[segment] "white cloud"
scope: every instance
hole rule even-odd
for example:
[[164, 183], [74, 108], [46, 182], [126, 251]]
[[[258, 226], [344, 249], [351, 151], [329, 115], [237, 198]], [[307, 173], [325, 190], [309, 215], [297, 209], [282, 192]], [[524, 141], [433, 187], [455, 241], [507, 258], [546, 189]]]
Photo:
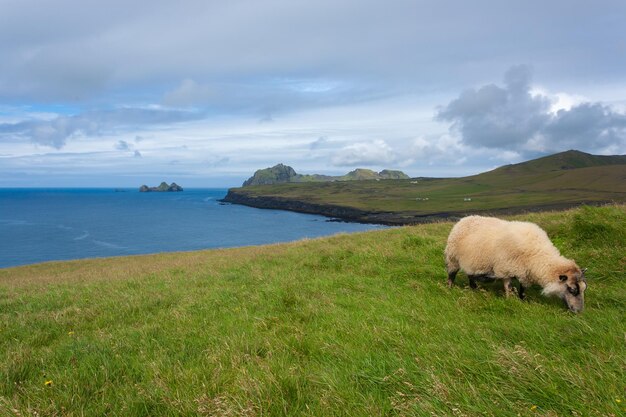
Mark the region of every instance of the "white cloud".
[[338, 166], [356, 166], [361, 165], [378, 166], [382, 166], [395, 163], [397, 158], [394, 152], [388, 144], [382, 140], [374, 140], [376, 141], [366, 142], [354, 143], [344, 147], [335, 153], [331, 160], [333, 165]]
[[584, 96], [579, 94], [572, 94], [564, 92], [559, 92], [553, 93], [544, 87], [534, 86], [528, 91], [532, 98], [545, 97], [550, 101], [549, 113], [555, 114], [560, 110], [569, 110], [573, 107], [585, 102], [589, 102], [590, 100]]
[[131, 147], [128, 142], [127, 142], [123, 140], [119, 140], [115, 146], [116, 149], [119, 150], [123, 151], [127, 151], [131, 149]]
[[300, 92], [315, 93], [337, 90], [336, 79], [358, 84], [367, 80], [404, 90], [423, 91], [437, 85], [468, 85], [486, 77], [494, 77], [508, 65], [512, 58], [519, 62], [530, 62], [542, 68], [551, 80], [602, 82], [622, 79], [626, 60], [622, 45], [606, 39], [624, 39], [624, 24], [614, 16], [622, 16], [626, 10], [625, 2], [611, 1], [600, 4], [562, 0], [547, 2], [531, 0], [513, 5], [495, 4], [489, 0], [422, 2], [400, 0], [390, 4], [372, 0], [325, 0], [297, 2], [283, 0], [210, 2], [191, 0], [181, 4], [164, 1], [104, 2], [23, 0], [3, 3], [0, 41], [3, 57], [0, 67], [0, 97], [39, 101], [44, 100], [87, 101], [129, 91], [145, 96], [148, 86], [151, 101], [178, 85], [179, 99], [189, 100], [183, 79], [201, 85], [254, 83], [261, 78], [297, 80], [292, 86]]
[[164, 104], [172, 106], [179, 106], [184, 107], [202, 105], [208, 102], [216, 96], [216, 91], [208, 85], [202, 85], [191, 79], [185, 79], [176, 89], [166, 94], [163, 100]]
[[326, 136], [321, 136], [309, 144], [309, 149], [313, 150], [326, 148], [331, 144]]
[[621, 150], [620, 153], [626, 152], [626, 113], [621, 113], [604, 104], [580, 101], [573, 95], [560, 94], [553, 98], [542, 94], [540, 90], [531, 88], [531, 74], [529, 66], [514, 66], [505, 73], [504, 88], [491, 84], [475, 89], [464, 90], [458, 97], [440, 109], [437, 115], [439, 120], [451, 122], [451, 131], [457, 133], [465, 145], [527, 153], [543, 152], [548, 153], [566, 149], [576, 149], [599, 153], [605, 152], [609, 149]]
[[140, 130], [148, 126], [170, 125], [197, 119], [203, 116], [199, 112], [150, 108], [130, 108], [126, 107], [112, 110], [86, 112], [81, 114], [69, 116], [60, 115], [48, 120], [27, 119], [13, 123], [0, 123], [0, 140], [26, 140], [34, 143], [59, 149], [63, 148], [69, 139], [81, 136], [90, 137], [96, 136], [119, 130]]

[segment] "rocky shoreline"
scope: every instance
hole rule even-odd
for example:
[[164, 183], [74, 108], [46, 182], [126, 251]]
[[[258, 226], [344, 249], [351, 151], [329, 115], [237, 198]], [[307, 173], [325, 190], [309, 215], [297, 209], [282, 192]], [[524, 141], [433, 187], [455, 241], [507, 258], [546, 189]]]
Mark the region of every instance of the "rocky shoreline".
[[311, 203], [303, 201], [271, 196], [253, 196], [230, 189], [225, 197], [219, 201], [226, 203], [238, 204], [261, 209], [287, 210], [301, 213], [321, 215], [329, 217], [329, 221], [339, 221], [396, 226], [421, 224], [447, 220], [455, 221], [469, 214], [496, 215], [510, 215], [524, 213], [566, 209], [582, 205], [591, 205], [596, 206], [611, 203], [611, 201], [600, 202], [596, 201], [587, 201], [574, 203], [550, 204], [534, 206], [515, 207], [473, 212], [442, 212], [426, 214], [421, 214], [410, 212], [377, 212], [360, 210], [355, 208], [341, 206]]
[[274, 209], [285, 210], [309, 214], [322, 215], [331, 218], [332, 221], [340, 221], [397, 226], [432, 222], [438, 220], [455, 218], [459, 215], [451, 213], [440, 213], [428, 215], [419, 215], [411, 213], [395, 212], [378, 212], [366, 211], [348, 207], [322, 204], [311, 203], [302, 201], [270, 196], [252, 196], [230, 189], [225, 197], [220, 201], [228, 203], [244, 205], [251, 207], [265, 209]]

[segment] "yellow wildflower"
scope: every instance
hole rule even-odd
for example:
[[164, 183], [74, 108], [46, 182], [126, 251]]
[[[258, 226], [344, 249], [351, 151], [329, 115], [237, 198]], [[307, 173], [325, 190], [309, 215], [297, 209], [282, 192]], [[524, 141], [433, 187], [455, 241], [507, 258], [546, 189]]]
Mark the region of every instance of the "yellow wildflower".
[[537, 405], [532, 405], [530, 408], [531, 411], [535, 411], [538, 407]]
[[71, 336], [74, 335], [74, 331], [69, 331], [68, 334], [69, 335]]
[[621, 399], [617, 398], [616, 397], [616, 402], [619, 403], [623, 402], [622, 401]]
[[46, 380], [44, 384], [46, 386], [51, 386], [53, 382], [52, 380]]

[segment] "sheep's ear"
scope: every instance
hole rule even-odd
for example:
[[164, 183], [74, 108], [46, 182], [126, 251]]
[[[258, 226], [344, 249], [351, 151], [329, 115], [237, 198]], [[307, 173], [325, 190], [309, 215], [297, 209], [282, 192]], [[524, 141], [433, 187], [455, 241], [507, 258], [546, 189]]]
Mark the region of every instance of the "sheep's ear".
[[562, 282], [566, 281], [568, 277], [566, 276], [568, 275], [560, 275], [559, 278], [561, 282]]

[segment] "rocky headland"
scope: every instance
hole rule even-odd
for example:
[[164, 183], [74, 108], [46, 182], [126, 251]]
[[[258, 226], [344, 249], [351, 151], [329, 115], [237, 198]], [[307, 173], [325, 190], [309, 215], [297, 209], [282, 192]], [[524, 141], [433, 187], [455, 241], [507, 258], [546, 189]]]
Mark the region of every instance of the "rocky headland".
[[272, 167], [257, 170], [252, 177], [243, 182], [243, 187], [258, 185], [266, 185], [286, 183], [319, 182], [344, 181], [365, 180], [407, 179], [410, 177], [401, 171], [387, 169], [377, 172], [367, 169], [358, 168], [344, 175], [339, 176], [335, 176], [315, 174], [299, 174], [290, 166], [280, 163]]
[[575, 150], [571, 150], [503, 167], [472, 176], [456, 178], [407, 178], [402, 172], [385, 170], [378, 173], [370, 170], [358, 169], [339, 177], [297, 174], [291, 167], [281, 164], [255, 172], [241, 187], [231, 189], [222, 201], [259, 208], [278, 209], [321, 215], [346, 221], [392, 225], [415, 224], [455, 218], [470, 214], [502, 215], [536, 211], [557, 210], [582, 205], [597, 205], [626, 202], [626, 155], [593, 155]]
[[440, 213], [424, 215], [410, 213], [360, 210], [356, 208], [329, 204], [312, 203], [300, 200], [271, 196], [253, 196], [246, 193], [239, 192], [235, 189], [230, 189], [227, 194], [221, 201], [228, 203], [244, 205], [255, 208], [285, 210], [309, 214], [322, 215], [328, 217], [333, 221], [339, 221], [387, 225], [394, 226], [425, 223], [456, 216], [456, 213]]

